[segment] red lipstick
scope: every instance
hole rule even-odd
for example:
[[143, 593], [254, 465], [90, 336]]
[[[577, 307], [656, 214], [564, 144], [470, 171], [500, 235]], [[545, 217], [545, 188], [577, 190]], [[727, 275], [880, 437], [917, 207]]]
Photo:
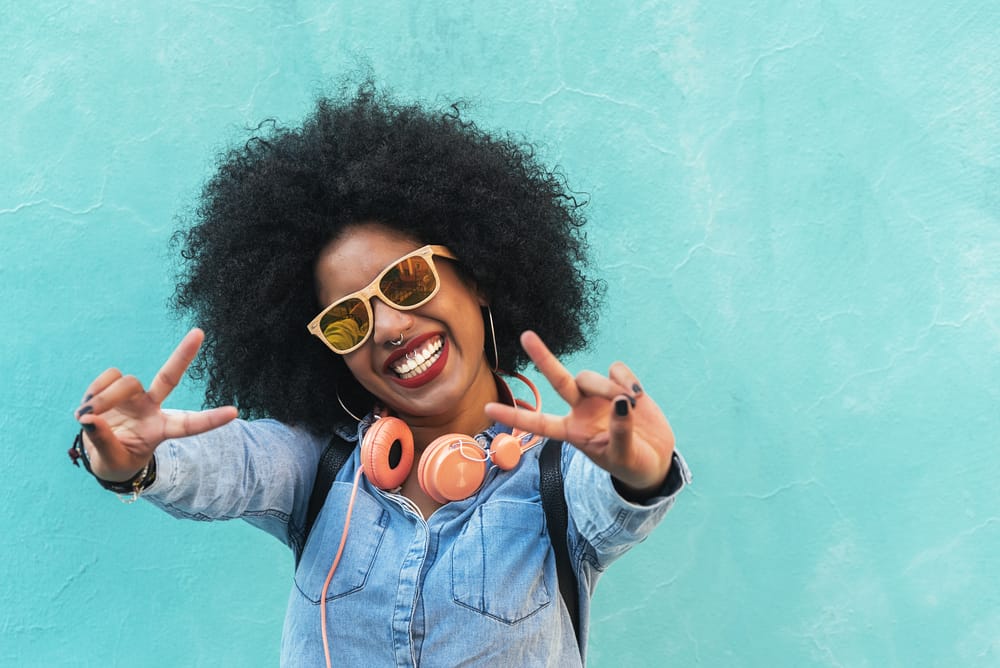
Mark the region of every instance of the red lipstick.
[[[389, 356], [383, 366], [385, 371], [389, 378], [399, 385], [405, 388], [414, 388], [419, 387], [435, 379], [444, 369], [447, 360], [450, 347], [448, 338], [438, 331], [414, 339], [404, 348]], [[415, 350], [419, 349], [427, 340], [441, 336], [442, 344], [440, 354], [433, 364], [421, 373], [408, 379], [400, 378], [391, 368], [391, 364]]]

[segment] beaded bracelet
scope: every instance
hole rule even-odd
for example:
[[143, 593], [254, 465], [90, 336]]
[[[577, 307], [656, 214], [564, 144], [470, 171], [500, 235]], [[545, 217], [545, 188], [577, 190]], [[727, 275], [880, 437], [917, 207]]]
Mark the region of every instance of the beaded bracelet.
[[135, 502], [144, 490], [150, 486], [156, 479], [156, 473], [155, 458], [151, 458], [149, 462], [134, 476], [128, 480], [118, 482], [105, 480], [97, 476], [92, 470], [88, 454], [84, 445], [82, 435], [82, 428], [77, 434], [68, 453], [70, 458], [74, 465], [79, 466], [81, 460], [84, 467], [104, 489], [115, 492], [123, 503], [130, 504]]

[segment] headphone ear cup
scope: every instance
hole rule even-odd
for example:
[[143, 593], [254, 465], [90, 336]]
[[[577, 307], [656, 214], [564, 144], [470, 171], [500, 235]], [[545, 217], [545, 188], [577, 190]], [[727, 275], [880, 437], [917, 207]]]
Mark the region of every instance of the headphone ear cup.
[[494, 463], [501, 469], [505, 471], [509, 471], [515, 468], [518, 464], [522, 454], [522, 450], [520, 440], [515, 436], [505, 433], [499, 433], [493, 440], [490, 447], [490, 457]]
[[375, 421], [369, 428], [364, 437], [361, 448], [361, 460], [365, 475], [374, 486], [383, 490], [392, 490], [402, 485], [411, 471], [414, 457], [414, 447], [412, 434], [408, 427], [402, 420], [392, 417], [384, 417]]
[[470, 436], [454, 433], [442, 436], [432, 441], [421, 457], [418, 469], [418, 481], [421, 487], [431, 498], [440, 503], [465, 499], [473, 495], [483, 483], [487, 471], [486, 456], [479, 444]]

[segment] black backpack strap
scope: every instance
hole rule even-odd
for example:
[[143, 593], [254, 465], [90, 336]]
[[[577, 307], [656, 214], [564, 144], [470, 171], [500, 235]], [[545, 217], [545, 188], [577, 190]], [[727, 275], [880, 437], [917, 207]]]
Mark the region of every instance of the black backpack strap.
[[304, 549], [310, 533], [335, 479], [343, 466], [350, 457], [355, 447], [354, 443], [334, 434], [320, 457], [315, 480], [309, 502], [303, 533], [301, 548], [296, 554], [296, 567]]
[[578, 585], [568, 550], [568, 510], [565, 498], [561, 463], [562, 443], [551, 438], [544, 444], [539, 458], [541, 499], [546, 518], [549, 537], [554, 551], [560, 593], [572, 621], [575, 634], [579, 645], [580, 641], [580, 631]]

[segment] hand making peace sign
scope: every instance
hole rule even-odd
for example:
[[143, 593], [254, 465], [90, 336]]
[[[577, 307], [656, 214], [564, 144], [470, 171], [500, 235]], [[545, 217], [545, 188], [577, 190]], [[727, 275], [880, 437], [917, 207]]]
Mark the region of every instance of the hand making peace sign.
[[667, 419], [652, 398], [645, 394], [631, 370], [621, 362], [612, 363], [607, 377], [587, 369], [574, 377], [560, 362], [534, 332], [526, 331], [521, 336], [521, 345], [542, 374], [570, 407], [570, 412], [563, 417], [534, 411], [529, 411], [498, 403], [486, 404], [486, 415], [492, 419], [525, 431], [573, 444], [638, 497], [655, 492], [665, 481], [672, 459], [675, 439]]
[[160, 406], [177, 385], [196, 355], [205, 335], [197, 328], [188, 332], [157, 373], [147, 391], [135, 376], [124, 375], [116, 368], [107, 369], [90, 384], [75, 416], [84, 429], [84, 443], [87, 448], [93, 473], [100, 478], [109, 481], [129, 480], [150, 461], [154, 451], [164, 440], [199, 434], [227, 423], [236, 418], [237, 410], [232, 405], [196, 412], [164, 412]]

